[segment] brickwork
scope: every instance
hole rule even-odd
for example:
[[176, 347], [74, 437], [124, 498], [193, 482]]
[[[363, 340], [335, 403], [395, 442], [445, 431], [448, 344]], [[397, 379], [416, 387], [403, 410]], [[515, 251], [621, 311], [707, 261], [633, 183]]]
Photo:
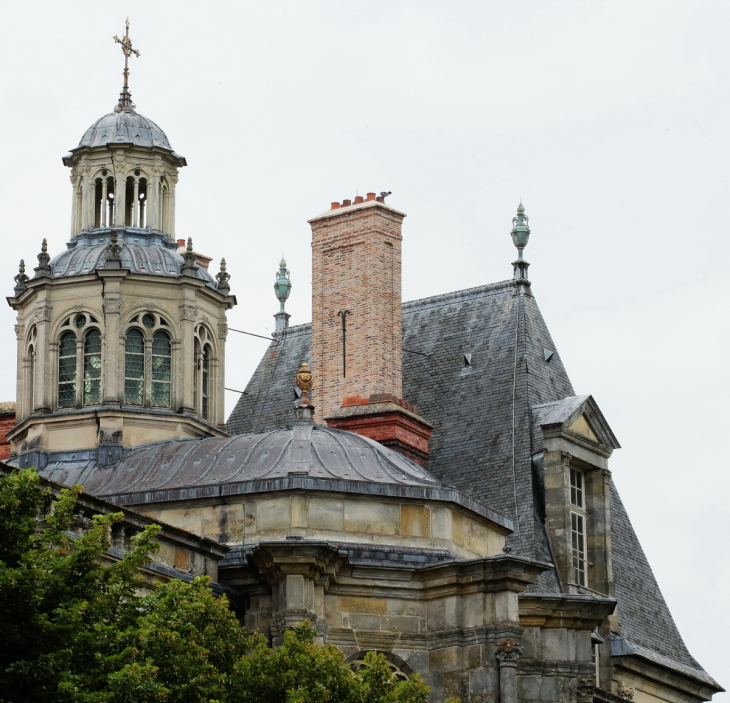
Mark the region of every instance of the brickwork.
[[[342, 207], [336, 202], [330, 211], [309, 221], [312, 227], [313, 269], [313, 288], [312, 357], [315, 386], [312, 393], [317, 422], [339, 409], [344, 397], [388, 393], [400, 398], [402, 394], [401, 225], [405, 215], [381, 202], [371, 192], [366, 200], [357, 197], [354, 206], [346, 199]], [[346, 324], [343, 359], [343, 314]]]
[[16, 418], [15, 411], [11, 412], [0, 412], [0, 461], [7, 461], [10, 457], [10, 442], [5, 435], [16, 425]]

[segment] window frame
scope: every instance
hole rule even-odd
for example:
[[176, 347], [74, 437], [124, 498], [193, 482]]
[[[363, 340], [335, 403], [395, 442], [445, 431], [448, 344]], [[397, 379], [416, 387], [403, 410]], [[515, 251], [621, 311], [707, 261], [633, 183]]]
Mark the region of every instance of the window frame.
[[[124, 339], [124, 375], [123, 404], [128, 406], [146, 408], [172, 409], [174, 390], [174, 351], [172, 327], [166, 317], [151, 311], [143, 311], [134, 315], [127, 324]], [[142, 365], [141, 377], [128, 377], [128, 362], [131, 355], [141, 357]], [[131, 330], [142, 340], [141, 351], [128, 351], [128, 336]], [[134, 402], [128, 395], [128, 382], [141, 382], [141, 392], [137, 396], [142, 402]], [[156, 354], [155, 339], [161, 339], [163, 334], [167, 341], [167, 354]], [[165, 404], [156, 403], [155, 387], [161, 385], [166, 386]], [[162, 361], [162, 367], [166, 366], [166, 378], [155, 378], [161, 359], [167, 359], [167, 365]]]
[[570, 523], [569, 527], [570, 537], [570, 550], [574, 581], [577, 586], [588, 587], [587, 531], [586, 484], [584, 472], [573, 467], [569, 467], [570, 501]]
[[[104, 337], [102, 328], [95, 315], [87, 311], [81, 311], [66, 318], [59, 328], [57, 339], [58, 348], [55, 371], [56, 377], [54, 403], [55, 408], [61, 409], [101, 406], [103, 395], [103, 343]], [[87, 356], [96, 356], [98, 360], [98, 377], [86, 379]], [[93, 332], [97, 332], [99, 336], [98, 348], [95, 353], [87, 353], [87, 337]], [[97, 382], [98, 397], [88, 399], [87, 392], [87, 381]], [[68, 354], [64, 354], [64, 339], [73, 340], [74, 349], [67, 347]], [[72, 395], [67, 395], [62, 402], [62, 385], [69, 386], [67, 391], [71, 391]], [[67, 360], [66, 372], [62, 374], [62, 360]], [[31, 394], [31, 406], [34, 402], [34, 394]], [[69, 380], [61, 380], [65, 376]]]

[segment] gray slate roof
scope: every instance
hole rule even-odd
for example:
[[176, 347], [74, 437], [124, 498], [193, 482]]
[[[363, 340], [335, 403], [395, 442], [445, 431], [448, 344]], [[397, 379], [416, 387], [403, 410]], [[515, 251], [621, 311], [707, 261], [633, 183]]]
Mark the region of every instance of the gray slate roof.
[[[438, 479], [515, 520], [515, 530], [507, 542], [517, 554], [553, 563], [544, 527], [541, 422], [552, 413], [565, 413], [585, 400], [574, 390], [530, 288], [510, 280], [403, 304], [403, 334], [405, 351], [403, 361], [403, 398], [417, 405], [420, 414], [434, 426], [429, 469]], [[655, 661], [709, 683], [713, 681], [687, 651], [614, 488], [611, 538], [614, 548], [614, 572], [621, 635], [635, 645], [636, 654], [654, 653]], [[316, 383], [317, 364], [311, 358], [311, 324], [287, 328], [267, 350], [227, 423], [231, 434], [254, 432], [290, 424], [295, 375], [302, 360], [311, 364]], [[541, 574], [532, 592], [558, 592], [560, 588], [553, 570]], [[464, 354], [471, 354], [467, 365]]]
[[164, 490], [251, 481], [281, 479], [294, 474], [305, 475], [315, 479], [362, 481], [372, 483], [418, 486], [440, 486], [439, 482], [418, 464], [372, 440], [361, 435], [303, 422], [287, 430], [274, 430], [266, 433], [241, 435], [230, 438], [210, 438], [192, 441], [170, 441], [147, 446], [131, 451], [119, 464], [103, 469], [97, 469], [80, 478], [86, 490], [96, 495], [111, 495], [134, 492]]
[[[137, 274], [141, 274], [172, 277], [179, 277], [184, 260], [177, 252], [178, 244], [170, 241], [164, 234], [140, 229], [125, 228], [117, 230], [118, 241], [121, 246], [121, 267]], [[89, 232], [79, 233], [74, 241], [67, 243], [67, 249], [54, 257], [50, 263], [53, 278], [85, 275], [104, 268], [106, 261], [106, 249], [111, 240], [111, 229], [96, 229]], [[213, 289], [217, 287], [215, 280], [205, 268], [198, 267], [195, 275]]]
[[116, 143], [131, 143], [138, 146], [149, 147], [158, 147], [173, 151], [167, 137], [161, 128], [151, 120], [131, 110], [123, 110], [104, 115], [88, 128], [81, 140], [77, 148], [103, 146]]

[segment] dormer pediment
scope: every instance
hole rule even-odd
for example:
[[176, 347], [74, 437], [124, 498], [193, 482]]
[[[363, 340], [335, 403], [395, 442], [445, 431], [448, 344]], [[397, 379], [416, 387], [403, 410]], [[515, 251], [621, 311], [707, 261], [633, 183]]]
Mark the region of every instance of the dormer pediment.
[[567, 397], [561, 400], [533, 407], [535, 418], [545, 440], [561, 438], [599, 452], [608, 457], [614, 449], [620, 448], [620, 445], [604, 416], [591, 395]]

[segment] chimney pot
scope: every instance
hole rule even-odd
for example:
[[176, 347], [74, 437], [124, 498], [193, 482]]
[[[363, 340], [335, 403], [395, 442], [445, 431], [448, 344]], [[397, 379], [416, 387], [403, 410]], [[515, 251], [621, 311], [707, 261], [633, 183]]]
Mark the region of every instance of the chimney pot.
[[384, 203], [384, 197], [380, 196], [379, 196], [374, 199], [378, 202], [383, 203]]
[[345, 199], [344, 201], [343, 199], [342, 207], [347, 207], [351, 205], [352, 203], [353, 202], [349, 199]]
[[376, 196], [376, 193], [372, 192], [374, 193], [367, 193], [366, 196], [366, 200], [369, 201], [375, 200]]
[[332, 210], [341, 208], [339, 202], [332, 202], [331, 204], [331, 208]]
[[363, 196], [356, 196], [355, 201], [354, 199], [354, 204], [359, 204], [363, 202], [364, 200]]
[[185, 247], [186, 245], [186, 243], [185, 239], [177, 239], [177, 243], [178, 247]]

